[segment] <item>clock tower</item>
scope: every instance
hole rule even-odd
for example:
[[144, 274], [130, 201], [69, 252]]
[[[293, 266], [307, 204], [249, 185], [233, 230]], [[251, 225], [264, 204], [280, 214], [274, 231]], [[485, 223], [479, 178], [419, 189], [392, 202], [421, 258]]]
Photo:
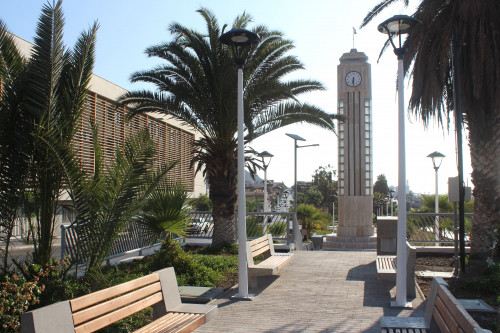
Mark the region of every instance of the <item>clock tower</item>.
[[354, 49], [342, 55], [337, 69], [338, 105], [338, 112], [344, 119], [338, 122], [338, 224], [336, 236], [328, 237], [324, 248], [357, 248], [361, 249], [376, 248], [372, 216], [373, 198], [372, 152], [371, 67], [365, 54]]

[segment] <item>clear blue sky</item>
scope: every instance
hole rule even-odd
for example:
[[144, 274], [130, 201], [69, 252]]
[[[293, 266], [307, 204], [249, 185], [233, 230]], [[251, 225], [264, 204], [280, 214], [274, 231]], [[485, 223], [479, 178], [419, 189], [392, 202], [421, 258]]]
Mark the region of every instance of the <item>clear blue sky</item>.
[[[328, 112], [336, 113], [337, 85], [336, 74], [340, 56], [351, 49], [353, 45], [352, 27], [356, 27], [355, 46], [358, 50], [366, 53], [372, 66], [374, 177], [382, 173], [386, 175], [389, 185], [397, 186], [397, 106], [396, 83], [397, 59], [391, 50], [385, 53], [378, 64], [377, 59], [386, 37], [377, 31], [376, 26], [388, 17], [398, 13], [411, 14], [411, 9], [395, 6], [378, 17], [369, 25], [362, 29], [358, 28], [364, 16], [380, 0], [353, 0], [349, 1], [329, 0], [273, 0], [233, 1], [213, 0], [204, 2], [160, 0], [144, 0], [140, 1], [124, 0], [66, 0], [63, 5], [66, 20], [65, 43], [72, 48], [79, 33], [88, 28], [96, 19], [101, 25], [98, 33], [97, 56], [94, 73], [126, 89], [138, 89], [137, 85], [130, 84], [129, 77], [133, 72], [153, 67], [158, 61], [144, 56], [144, 48], [172, 39], [166, 28], [175, 21], [198, 31], [205, 31], [204, 21], [196, 10], [203, 6], [211, 10], [217, 17], [221, 26], [226, 23], [230, 25], [235, 17], [245, 11], [253, 17], [255, 24], [262, 24], [285, 33], [286, 37], [294, 42], [296, 47], [291, 53], [297, 55], [307, 69], [293, 74], [295, 78], [308, 78], [321, 81], [326, 87], [326, 91], [302, 96], [303, 100], [318, 105]], [[308, 144], [319, 143], [319, 147], [298, 149], [298, 180], [308, 181], [319, 166], [333, 165], [337, 170], [337, 140], [335, 134], [305, 124], [292, 125], [264, 136], [250, 145], [258, 151], [267, 150], [275, 155], [268, 169], [268, 178], [285, 182], [289, 187], [293, 182], [293, 141], [284, 133], [295, 133], [305, 138]], [[444, 131], [433, 123], [426, 131], [418, 119], [411, 117], [407, 119], [407, 177], [411, 190], [420, 193], [434, 193], [434, 171], [428, 154], [437, 150], [446, 155], [439, 172], [439, 193], [447, 193], [447, 178], [457, 175], [454, 131]], [[14, 34], [32, 42], [41, 8], [46, 1], [36, 0], [24, 0], [8, 1], [0, 1], [0, 17]], [[466, 140], [464, 146], [465, 178], [470, 179], [470, 155]], [[409, 97], [409, 88], [407, 83], [405, 97]]]

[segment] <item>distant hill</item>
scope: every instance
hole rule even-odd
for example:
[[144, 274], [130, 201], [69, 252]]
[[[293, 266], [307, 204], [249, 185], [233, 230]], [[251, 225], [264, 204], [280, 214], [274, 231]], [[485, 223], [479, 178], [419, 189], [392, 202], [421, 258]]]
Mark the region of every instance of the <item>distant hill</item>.
[[246, 169], [245, 171], [245, 180], [247, 181], [251, 181], [253, 180], [259, 182], [259, 181], [263, 181], [264, 180], [257, 175], [255, 175], [255, 179], [252, 178], [250, 174]]

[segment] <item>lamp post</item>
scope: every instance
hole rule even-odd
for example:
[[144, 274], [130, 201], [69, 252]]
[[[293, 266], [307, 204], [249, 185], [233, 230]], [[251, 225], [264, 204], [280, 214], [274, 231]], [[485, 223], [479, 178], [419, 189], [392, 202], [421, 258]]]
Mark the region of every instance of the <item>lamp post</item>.
[[[413, 28], [419, 21], [409, 16], [403, 15], [395, 15], [378, 25], [378, 31], [387, 34], [390, 42], [398, 59], [398, 160], [398, 208], [397, 245], [397, 261], [396, 284], [396, 300], [390, 305], [400, 307], [411, 307], [411, 303], [406, 303], [406, 268], [407, 264], [406, 259], [406, 170], [405, 143], [405, 123], [403, 74], [404, 74], [403, 62], [406, 50], [402, 42], [402, 35], [407, 34], [410, 39]], [[396, 41], [392, 40], [394, 36]]]
[[393, 216], [393, 200], [395, 191], [391, 189], [392, 190], [389, 190], [390, 199], [391, 203], [391, 216]]
[[[297, 149], [300, 148], [315, 146], [319, 146], [319, 144], [312, 144], [308, 145], [298, 146], [297, 141], [306, 141], [306, 140], [298, 135], [294, 134], [286, 133], [287, 136], [291, 137], [294, 141], [294, 209], [294, 220], [297, 221], [297, 210], [298, 206], [297, 199]], [[298, 229], [294, 228], [295, 236], [295, 240], [299, 236], [298, 233]]]
[[268, 152], [269, 151], [264, 151], [259, 154], [260, 158], [261, 157], [264, 170], [264, 212], [268, 212], [269, 210], [268, 203], [267, 182], [267, 169], [269, 165], [271, 160], [274, 155]]
[[335, 201], [337, 198], [338, 197], [334, 194], [331, 195], [332, 201], [332, 218], [333, 222], [332, 229], [332, 234], [335, 233]]
[[238, 235], [239, 259], [238, 264], [239, 268], [238, 275], [238, 293], [236, 297], [243, 298], [248, 298], [248, 279], [246, 249], [246, 214], [244, 166], [244, 123], [243, 100], [243, 69], [252, 44], [259, 42], [259, 36], [255, 33], [241, 28], [237, 28], [226, 32], [219, 37], [220, 42], [231, 47], [235, 63], [238, 68], [237, 101], [238, 145], [237, 149], [238, 169]]
[[[440, 233], [439, 228], [439, 208], [438, 175], [438, 170], [442, 162], [445, 155], [439, 152], [436, 151], [426, 156], [432, 159], [433, 166], [435, 171], [435, 215], [436, 213], [435, 220], [435, 240], [438, 241]], [[439, 246], [439, 242], [436, 242], [434, 245]]]

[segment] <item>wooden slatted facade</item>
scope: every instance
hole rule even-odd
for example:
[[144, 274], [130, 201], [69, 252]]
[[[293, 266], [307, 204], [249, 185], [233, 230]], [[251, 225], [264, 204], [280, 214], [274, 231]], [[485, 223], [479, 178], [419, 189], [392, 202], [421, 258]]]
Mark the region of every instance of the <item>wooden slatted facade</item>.
[[134, 117], [130, 122], [125, 122], [125, 108], [115, 108], [113, 101], [93, 92], [89, 92], [82, 117], [80, 119], [79, 129], [74, 138], [74, 147], [84, 169], [89, 173], [94, 173], [94, 149], [90, 123], [91, 118], [96, 120], [98, 131], [98, 136], [105, 160], [105, 164], [109, 166], [113, 161], [116, 148], [123, 147], [126, 138], [142, 129], [148, 129], [150, 135], [156, 145], [157, 155], [155, 166], [178, 160], [179, 162], [174, 169], [169, 172], [169, 176], [172, 181], [181, 181], [189, 192], [194, 190], [194, 171], [190, 166], [192, 158], [192, 151], [195, 135], [149, 115], [141, 115]]

